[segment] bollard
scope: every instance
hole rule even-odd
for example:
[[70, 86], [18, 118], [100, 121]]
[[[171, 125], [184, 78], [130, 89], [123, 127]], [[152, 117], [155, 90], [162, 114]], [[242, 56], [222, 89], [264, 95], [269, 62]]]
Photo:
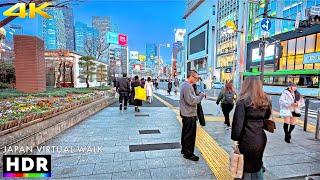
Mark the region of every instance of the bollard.
[[308, 116], [308, 112], [310, 99], [308, 98], [306, 98], [305, 103], [305, 111], [304, 124], [304, 128], [303, 128], [305, 132], [307, 130], [307, 126]]
[[320, 140], [320, 132], [319, 134], [320, 128], [320, 107], [317, 112], [317, 120], [316, 127], [315, 138], [316, 140]]

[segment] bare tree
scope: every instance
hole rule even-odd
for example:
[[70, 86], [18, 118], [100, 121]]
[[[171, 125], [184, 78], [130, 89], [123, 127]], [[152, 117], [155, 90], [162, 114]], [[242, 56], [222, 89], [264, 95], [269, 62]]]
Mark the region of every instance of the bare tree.
[[90, 56], [95, 58], [96, 60], [101, 61], [103, 57], [107, 52], [109, 45], [105, 45], [107, 44], [102, 40], [99, 40], [98, 36], [97, 38], [90, 38], [86, 39], [84, 46], [86, 47], [84, 49], [86, 56]]
[[[40, 5], [43, 3], [48, 2], [52, 3], [52, 5], [48, 7], [57, 8], [65, 8], [70, 6], [71, 5], [76, 5], [80, 3], [80, 2], [84, 2], [84, 0], [62, 0], [64, 1], [56, 0], [17, 0], [16, 2], [12, 2], [0, 3], [0, 8], [5, 7], [7, 7], [15, 5], [17, 3], [26, 3], [26, 10], [30, 9], [29, 8], [29, 4], [31, 3], [35, 3], [36, 5]], [[0, 28], [4, 26], [14, 20], [18, 16], [9, 16], [11, 17], [6, 17], [6, 18], [0, 21]]]

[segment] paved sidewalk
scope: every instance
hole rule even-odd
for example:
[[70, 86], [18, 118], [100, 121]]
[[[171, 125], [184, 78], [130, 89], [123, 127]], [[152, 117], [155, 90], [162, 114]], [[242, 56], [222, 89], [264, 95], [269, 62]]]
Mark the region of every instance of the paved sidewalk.
[[[53, 178], [70, 179], [171, 179], [175, 178], [182, 179], [214, 179], [214, 176], [202, 157], [196, 162], [184, 159], [180, 153], [180, 148], [176, 149], [130, 152], [129, 145], [136, 145], [162, 143], [180, 143], [181, 127], [176, 118], [176, 114], [170, 109], [162, 105], [162, 107], [142, 107], [140, 116], [135, 116], [134, 110], [131, 106], [127, 111], [119, 111], [118, 107], [109, 107], [103, 110], [44, 144], [48, 146], [102, 146], [103, 153], [63, 153], [65, 154], [52, 153], [52, 164]], [[159, 134], [139, 134], [139, 130], [160, 130]], [[196, 154], [201, 155], [197, 149]]]
[[[266, 179], [294, 178], [303, 179], [307, 176], [315, 174], [320, 175], [320, 141], [314, 140], [314, 133], [306, 132], [303, 131], [302, 127], [297, 126], [293, 132], [292, 137], [292, 143], [289, 144], [284, 142], [284, 135], [282, 127], [283, 123], [277, 123], [277, 128], [275, 133], [266, 132], [268, 139], [263, 161], [267, 171], [265, 174]], [[218, 108], [214, 101], [210, 100], [204, 100], [202, 103], [204, 114], [207, 114], [206, 118], [207, 122], [204, 128], [210, 135], [224, 150], [230, 154], [232, 145], [231, 136], [231, 130], [226, 130], [223, 123], [224, 119], [223, 115], [218, 110]], [[172, 100], [171, 103], [177, 103], [174, 99], [169, 96], [165, 96], [168, 101]], [[214, 121], [211, 120], [213, 115]], [[230, 114], [232, 117], [233, 111]], [[279, 117], [277, 121], [281, 120]]]
[[[268, 139], [263, 161], [265, 166], [267, 170], [267, 177], [274, 179], [285, 178], [302, 177], [310, 175], [316, 174], [320, 175], [320, 141], [314, 140], [314, 133], [304, 132], [301, 126], [297, 126], [294, 130], [292, 136], [292, 143], [289, 144], [284, 142], [284, 133], [282, 127], [283, 123], [277, 123], [276, 125], [277, 129], [276, 129], [275, 133], [266, 132]], [[223, 122], [223, 117], [221, 117], [221, 122], [207, 122], [205, 129], [219, 144], [221, 146], [229, 153], [231, 152], [232, 141], [231, 140], [231, 130], [225, 130]], [[204, 101], [202, 104], [204, 108], [204, 114], [212, 114], [220, 116], [216, 109], [218, 108], [214, 101]], [[231, 115], [234, 113], [230, 113]]]

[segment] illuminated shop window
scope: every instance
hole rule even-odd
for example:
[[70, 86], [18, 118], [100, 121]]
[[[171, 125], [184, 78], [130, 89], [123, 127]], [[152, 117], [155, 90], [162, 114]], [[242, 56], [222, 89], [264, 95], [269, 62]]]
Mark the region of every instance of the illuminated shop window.
[[319, 52], [320, 52], [320, 33], [317, 33], [317, 38], [316, 47], [316, 51]]
[[305, 53], [311, 53], [315, 51], [315, 46], [316, 34], [311, 34], [313, 35], [308, 35], [306, 38], [306, 42]]
[[287, 56], [287, 41], [283, 41], [282, 43], [281, 41], [281, 45], [283, 48], [282, 56]]
[[287, 69], [293, 70], [294, 68], [294, 62], [295, 56], [288, 56], [287, 65]]
[[303, 55], [297, 55], [296, 57], [295, 64], [295, 68], [296, 70], [303, 69]]
[[282, 70], [286, 69], [286, 57], [282, 57], [281, 59], [280, 57], [279, 65], [279, 69]]
[[296, 39], [292, 39], [288, 41], [288, 56], [293, 55], [295, 55], [295, 51], [296, 45], [295, 47], [296, 43]]
[[297, 39], [296, 54], [304, 54], [305, 40], [305, 36], [304, 36], [302, 37], [301, 37]]

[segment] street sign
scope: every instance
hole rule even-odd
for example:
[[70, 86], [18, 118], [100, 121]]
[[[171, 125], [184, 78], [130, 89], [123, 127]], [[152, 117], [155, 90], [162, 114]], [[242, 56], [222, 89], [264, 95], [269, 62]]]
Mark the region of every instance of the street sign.
[[269, 31], [271, 28], [271, 23], [270, 19], [266, 18], [264, 18], [261, 22], [261, 29], [265, 31]]

